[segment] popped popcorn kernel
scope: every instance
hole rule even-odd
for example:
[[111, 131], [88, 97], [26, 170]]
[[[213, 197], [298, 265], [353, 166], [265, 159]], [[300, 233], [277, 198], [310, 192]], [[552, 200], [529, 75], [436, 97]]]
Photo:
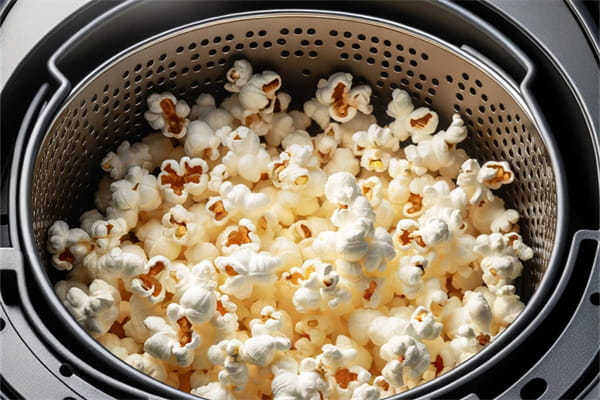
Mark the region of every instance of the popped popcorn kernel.
[[223, 76], [225, 97], [199, 92], [190, 104], [168, 92], [151, 94], [147, 99], [148, 134], [138, 142], [122, 141], [100, 161], [103, 174], [94, 197], [95, 208], [82, 214], [77, 228], [56, 220], [47, 231], [49, 263], [67, 276], [55, 285], [56, 294], [78, 323], [116, 356], [146, 374], [186, 392], [216, 400], [232, 400], [248, 397], [266, 400], [317, 399], [375, 400], [397, 394], [442, 375], [490, 344], [525, 309], [514, 284], [535, 254], [520, 232], [518, 211], [507, 207], [497, 190], [512, 183], [518, 174], [506, 160], [478, 160], [461, 148], [470, 131], [459, 113], [442, 114], [414, 103], [409, 92], [394, 88], [385, 109], [375, 112], [370, 85], [353, 85], [353, 74], [338, 71], [319, 81], [312, 98], [299, 100], [284, 92], [285, 81], [276, 71], [260, 71], [249, 60], [237, 59]]

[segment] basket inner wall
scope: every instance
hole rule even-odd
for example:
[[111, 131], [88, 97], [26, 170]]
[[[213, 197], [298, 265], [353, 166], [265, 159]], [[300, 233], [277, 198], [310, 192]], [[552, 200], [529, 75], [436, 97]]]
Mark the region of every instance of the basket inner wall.
[[273, 69], [282, 75], [283, 90], [297, 100], [290, 108], [301, 108], [302, 102], [314, 96], [317, 81], [339, 70], [353, 73], [355, 83], [369, 83], [373, 89], [373, 103], [380, 119], [395, 87], [411, 92], [415, 104], [429, 106], [440, 114], [440, 129], [445, 128], [453, 113], [459, 112], [468, 124], [469, 136], [460, 146], [481, 162], [489, 160], [507, 160], [515, 173], [515, 181], [501, 190], [499, 195], [506, 200], [507, 206], [519, 210], [521, 232], [525, 240], [534, 250], [534, 260], [526, 262], [518, 291], [525, 302], [534, 292], [544, 273], [554, 244], [557, 214], [556, 183], [544, 142], [528, 114], [510, 92], [489, 74], [451, 49], [410, 31], [364, 20], [318, 15], [274, 15], [228, 20], [197, 26], [149, 43], [129, 53], [92, 77], [74, 92], [52, 124], [39, 149], [33, 174], [31, 201], [33, 225], [39, 256], [54, 279], [58, 276], [48, 264], [46, 252], [46, 230], [56, 219], [64, 219], [72, 226], [77, 226], [79, 214], [93, 207], [93, 198], [101, 175], [100, 162], [106, 153], [115, 149], [124, 140], [134, 142], [152, 131], [143, 118], [146, 107], [146, 97], [153, 92], [169, 91], [193, 104], [200, 93], [211, 93], [219, 100], [226, 95], [223, 89], [225, 73], [235, 59], [246, 57], [258, 71]]

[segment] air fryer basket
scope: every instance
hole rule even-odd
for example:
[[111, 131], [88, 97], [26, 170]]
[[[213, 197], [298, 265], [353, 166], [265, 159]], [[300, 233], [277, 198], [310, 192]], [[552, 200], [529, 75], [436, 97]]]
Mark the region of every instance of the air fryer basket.
[[[226, 17], [184, 27], [149, 40], [125, 52], [92, 73], [75, 88], [52, 122], [38, 150], [32, 177], [30, 198], [32, 227], [39, 260], [32, 263], [45, 266], [53, 281], [58, 276], [46, 260], [46, 231], [54, 220], [63, 219], [75, 226], [81, 213], [93, 207], [93, 195], [101, 175], [100, 160], [123, 140], [136, 141], [151, 131], [143, 117], [147, 96], [154, 92], [170, 91], [192, 104], [200, 93], [212, 93], [217, 99], [224, 98], [224, 75], [235, 59], [246, 58], [259, 70], [271, 69], [281, 74], [285, 91], [296, 101], [291, 108], [301, 108], [302, 102], [314, 96], [317, 81], [339, 70], [352, 73], [356, 81], [370, 84], [373, 89], [373, 103], [380, 119], [395, 87], [410, 92], [416, 104], [429, 106], [440, 113], [440, 129], [447, 125], [455, 111], [461, 114], [469, 129], [469, 137], [461, 146], [472, 156], [480, 160], [507, 160], [515, 173], [515, 181], [500, 192], [509, 207], [517, 209], [521, 216], [520, 227], [525, 240], [534, 250], [535, 258], [526, 263], [518, 292], [525, 301], [535, 293], [552, 263], [560, 217], [561, 184], [557, 177], [555, 152], [543, 129], [516, 88], [502, 72], [494, 70], [458, 48], [411, 28], [355, 15], [324, 12], [272, 12]], [[70, 319], [65, 309], [60, 318]], [[483, 351], [492, 351], [493, 343]]]

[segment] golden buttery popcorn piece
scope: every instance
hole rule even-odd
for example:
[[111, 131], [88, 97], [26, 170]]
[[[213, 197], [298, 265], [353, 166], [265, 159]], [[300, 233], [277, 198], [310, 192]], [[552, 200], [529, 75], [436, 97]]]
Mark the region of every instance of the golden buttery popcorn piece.
[[285, 85], [280, 75], [272, 71], [257, 72], [247, 60], [236, 60], [225, 75], [227, 96], [219, 104], [211, 93], [200, 94], [192, 106], [168, 92], [149, 95], [145, 118], [154, 130], [137, 143], [123, 142], [103, 159], [100, 167], [108, 174], [99, 182], [94, 209], [82, 214], [79, 228], [58, 220], [49, 228], [47, 246], [52, 265], [67, 274], [56, 286], [57, 295], [81, 326], [118, 357], [140, 371], [170, 385], [210, 399], [333, 399], [374, 400], [400, 393], [448, 371], [491, 343], [524, 309], [513, 284], [534, 254], [518, 232], [519, 212], [507, 208], [494, 191], [514, 180], [516, 174], [505, 160], [477, 160], [458, 147], [468, 133], [461, 115], [454, 114], [447, 128], [438, 130], [439, 115], [428, 107], [415, 107], [408, 92], [395, 88], [385, 111], [391, 122], [382, 126], [373, 113], [370, 86], [352, 86], [353, 75], [341, 71], [319, 81], [314, 95], [297, 110], [290, 109], [291, 96], [279, 90]]

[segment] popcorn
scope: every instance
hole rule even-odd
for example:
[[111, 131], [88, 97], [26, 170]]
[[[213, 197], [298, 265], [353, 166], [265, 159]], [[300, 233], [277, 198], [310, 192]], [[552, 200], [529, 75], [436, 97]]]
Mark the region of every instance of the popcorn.
[[229, 127], [233, 125], [234, 117], [228, 110], [220, 107], [216, 107], [216, 101], [212, 95], [204, 93], [198, 96], [195, 103], [192, 107], [189, 117], [192, 120], [197, 120], [205, 122], [210, 128], [216, 132], [221, 129], [230, 129]]
[[388, 382], [397, 387], [401, 387], [405, 385], [405, 380], [416, 380], [420, 378], [430, 364], [430, 357], [426, 347], [424, 344], [411, 336], [401, 335], [403, 336], [393, 336], [388, 342], [381, 346], [380, 353], [381, 358], [388, 361], [382, 371], [382, 375]]
[[406, 128], [411, 136], [411, 138], [414, 143], [418, 143], [429, 138], [429, 137], [437, 128], [439, 118], [437, 113], [426, 107], [422, 107], [415, 109], [410, 113], [406, 119], [407, 124]]
[[260, 239], [256, 232], [256, 226], [249, 220], [245, 218], [242, 218], [237, 225], [230, 225], [221, 233], [217, 239], [217, 243], [223, 255], [229, 255], [234, 253], [242, 248], [247, 248], [256, 251], [260, 250]]
[[495, 232], [507, 233], [515, 229], [515, 226], [519, 219], [519, 213], [513, 209], [504, 209], [504, 201], [500, 198], [496, 197], [492, 200], [471, 208], [471, 221], [474, 227], [484, 234]]
[[208, 351], [208, 358], [212, 364], [223, 366], [223, 369], [219, 372], [218, 377], [219, 383], [230, 390], [236, 391], [240, 391], [244, 389], [248, 381], [248, 368], [245, 362], [241, 360], [243, 348], [242, 350], [243, 343], [236, 339], [231, 340], [224, 340], [215, 345], [211, 346]]
[[310, 270], [314, 270], [307, 278], [299, 281], [301, 287], [294, 293], [293, 300], [296, 309], [300, 312], [305, 312], [310, 310], [319, 309], [323, 310], [329, 307], [334, 308], [341, 304], [348, 303], [351, 299], [351, 293], [339, 286], [340, 277], [334, 270], [332, 264], [326, 264], [313, 260], [307, 260], [297, 273], [303, 276]]
[[269, 196], [263, 193], [253, 193], [247, 186], [240, 184], [235, 186], [229, 182], [224, 182], [219, 189], [220, 196], [214, 196], [209, 198], [206, 204], [206, 209], [211, 217], [211, 221], [217, 226], [221, 226], [225, 224], [230, 220], [242, 214], [252, 219], [260, 215], [269, 204]]
[[509, 284], [515, 279], [520, 276], [523, 266], [519, 259], [508, 245], [506, 237], [498, 233], [493, 233], [490, 235], [479, 235], [476, 240], [475, 247], [475, 251], [483, 255], [483, 258], [478, 262], [483, 272], [483, 280], [492, 291]]
[[134, 341], [131, 337], [120, 338], [116, 335], [111, 333], [106, 333], [106, 334], [97, 338], [98, 341], [112, 353], [119, 358], [124, 361], [126, 361], [130, 355], [135, 354], [141, 351], [141, 346]]
[[138, 166], [145, 169], [149, 169], [152, 167], [150, 150], [148, 145], [144, 143], [135, 143], [132, 145], [127, 141], [123, 141], [117, 148], [116, 152], [110, 152], [105, 156], [101, 162], [101, 167], [104, 171], [109, 172], [111, 177], [114, 179], [122, 179], [130, 166]]
[[59, 270], [71, 270], [75, 264], [81, 260], [94, 249], [88, 234], [83, 230], [78, 228], [70, 229], [67, 223], [63, 221], [55, 221], [48, 231], [48, 237], [47, 250], [52, 256], [51, 261], [53, 266]]
[[112, 205], [120, 210], [148, 211], [152, 211], [158, 208], [162, 202], [162, 198], [159, 187], [157, 178], [146, 170], [138, 166], [131, 166], [127, 171], [126, 176], [122, 179], [114, 182], [110, 185]]
[[392, 134], [389, 128], [385, 128], [374, 124], [369, 127], [367, 131], [359, 131], [353, 134], [352, 138], [355, 143], [353, 149], [354, 155], [361, 155], [360, 166], [369, 171], [384, 172], [388, 167], [392, 155], [391, 154], [399, 149], [399, 141]]
[[318, 89], [315, 97], [320, 104], [327, 105], [330, 117], [336, 121], [341, 122], [346, 122], [354, 118], [357, 112], [359, 111], [365, 114], [370, 114], [373, 108], [370, 104], [371, 88], [365, 84], [351, 89], [353, 76], [348, 73], [335, 73], [326, 80], [320, 80], [317, 85]]
[[205, 398], [213, 400], [236, 400], [235, 396], [230, 389], [219, 382], [210, 382], [209, 384], [192, 389], [191, 393], [202, 398]]
[[181, 252], [181, 246], [170, 239], [167, 235], [165, 226], [157, 219], [152, 219], [135, 229], [135, 235], [143, 242], [145, 252], [150, 258], [158, 255], [162, 255], [171, 260], [175, 260]]
[[141, 273], [131, 281], [132, 292], [140, 296], [148, 298], [153, 303], [158, 303], [164, 300], [166, 294], [166, 290], [160, 278], [165, 274], [166, 270], [170, 264], [170, 260], [163, 256], [153, 256], [146, 264], [142, 273]]
[[393, 135], [400, 141], [407, 140], [410, 134], [408, 130], [408, 122], [407, 118], [414, 108], [410, 95], [406, 91], [399, 89], [394, 89], [392, 93], [392, 99], [388, 104], [386, 114], [395, 120], [388, 126]]
[[467, 135], [467, 130], [462, 119], [459, 114], [454, 114], [451, 125], [446, 131], [442, 130], [434, 135], [425, 137], [419, 140], [416, 145], [409, 145], [404, 150], [407, 160], [413, 163], [414, 167], [420, 170], [439, 171], [442, 173], [446, 170], [451, 170], [450, 175], [456, 175], [452, 172], [458, 170], [466, 157], [465, 153], [454, 146], [465, 139]]
[[262, 286], [271, 284], [278, 279], [274, 273], [282, 261], [278, 258], [271, 255], [267, 252], [262, 252], [258, 253], [248, 248], [244, 248], [230, 256], [217, 257], [215, 263], [218, 269], [227, 275], [225, 282], [219, 289], [225, 293], [230, 294], [242, 300], [250, 297], [255, 286]]
[[145, 168], [150, 171], [160, 166], [163, 160], [168, 159], [175, 159], [179, 150], [178, 141], [175, 139], [166, 137], [160, 132], [156, 132], [144, 137], [141, 142], [148, 146], [148, 150], [150, 154], [152, 163], [151, 168]]
[[[442, 330], [442, 324], [436, 320], [431, 311], [420, 305], [413, 313], [409, 322], [406, 328], [406, 332], [411, 336], [419, 340], [434, 340], [439, 336]], [[481, 311], [478, 315], [482, 315]]]
[[241, 105], [247, 110], [246, 113], [251, 114], [267, 108], [275, 98], [277, 90], [281, 87], [282, 80], [277, 73], [270, 71], [264, 71], [263, 73], [253, 75], [246, 84], [241, 87], [239, 93], [239, 100]]
[[225, 86], [226, 90], [233, 93], [239, 93], [241, 88], [247, 84], [253, 73], [253, 69], [250, 63], [247, 60], [242, 59], [234, 61], [233, 67], [228, 70], [226, 74], [226, 78], [228, 82]]
[[89, 288], [85, 285], [78, 282], [66, 281], [61, 281], [56, 284], [55, 289], [58, 297], [78, 323], [92, 335], [96, 337], [106, 334], [119, 315], [119, 303], [121, 299], [119, 292], [112, 286], [103, 280], [97, 279], [90, 283]]
[[167, 308], [167, 314], [170, 320], [175, 321], [185, 318], [192, 324], [200, 324], [211, 319], [217, 310], [217, 295], [215, 291], [217, 284], [212, 278], [212, 274], [215, 272], [212, 265], [208, 260], [194, 266], [190, 272], [187, 268], [182, 269], [178, 276], [177, 294], [180, 296], [178, 303], [171, 303]]
[[158, 176], [159, 186], [168, 201], [179, 204], [183, 203], [187, 200], [188, 196], [200, 196], [206, 190], [208, 182], [208, 165], [203, 159], [184, 156], [179, 162], [172, 160], [165, 160], [161, 166], [161, 171]]
[[194, 350], [200, 343], [200, 336], [192, 330], [190, 321], [183, 317], [175, 321], [169, 320], [169, 322], [160, 317], [151, 316], [144, 319], [144, 325], [150, 331], [151, 335], [144, 343], [144, 350], [153, 357], [161, 360], [170, 361], [172, 358], [180, 367], [187, 367], [193, 362], [194, 356]]
[[325, 398], [328, 391], [328, 383], [324, 380], [319, 368], [317, 361], [313, 358], [304, 358], [300, 363], [299, 368], [295, 367], [279, 368], [275, 367], [274, 376], [271, 386], [274, 400], [299, 399], [312, 399]]
[[160, 129], [165, 137], [174, 138], [180, 139], [185, 136], [189, 121], [186, 117], [190, 114], [190, 108], [185, 101], [176, 99], [175, 96], [168, 92], [160, 94], [155, 93], [149, 96], [147, 100], [149, 110], [145, 112], [144, 117], [153, 129]]
[[241, 126], [228, 134], [223, 140], [223, 145], [231, 150], [223, 156], [222, 162], [227, 168], [229, 176], [239, 175], [248, 181], [256, 183], [267, 173], [269, 164], [271, 162], [271, 158], [264, 148], [260, 143], [258, 135], [253, 131], [243, 126]]
[[323, 189], [326, 179], [325, 173], [320, 169], [318, 161], [312, 157], [312, 147], [304, 145], [293, 144], [284, 152], [282, 152], [279, 159], [274, 161], [269, 164], [269, 174], [275, 186], [288, 191], [298, 192], [305, 196], [312, 197], [323, 196]]
[[257, 72], [247, 60], [236, 60], [224, 76], [226, 96], [219, 105], [212, 93], [200, 93], [192, 107], [168, 93], [150, 95], [145, 116], [153, 130], [139, 142], [123, 142], [102, 160], [103, 175], [94, 197], [96, 208], [82, 214], [77, 228], [57, 220], [48, 231], [47, 247], [52, 265], [69, 273], [56, 286], [56, 293], [78, 322], [114, 354], [137, 369], [183, 391], [214, 399], [254, 398], [375, 400], [400, 393], [441, 375], [486, 346], [515, 319], [524, 308], [513, 282], [534, 253], [519, 232], [519, 212], [507, 208], [495, 191], [516, 178], [510, 164], [502, 160], [479, 161], [457, 147], [468, 135], [462, 115], [454, 114], [448, 126], [438, 130], [439, 114], [426, 107], [414, 107], [410, 93], [395, 88], [384, 112], [391, 118], [384, 124], [373, 115], [370, 86], [352, 86], [353, 76], [342, 71], [319, 81], [315, 97], [303, 103], [280, 91], [284, 80], [274, 71]]
[[202, 121], [192, 121], [188, 127], [188, 133], [185, 138], [184, 147], [186, 155], [193, 157], [199, 157], [204, 159], [208, 159], [213, 161], [220, 157], [219, 148], [221, 144], [221, 140], [215, 133], [211, 127], [206, 123]]
[[140, 371], [148, 375], [157, 380], [165, 382], [167, 379], [167, 372], [165, 367], [162, 361], [156, 359], [146, 352], [142, 354], [132, 354], [128, 356], [125, 360], [128, 364]]

